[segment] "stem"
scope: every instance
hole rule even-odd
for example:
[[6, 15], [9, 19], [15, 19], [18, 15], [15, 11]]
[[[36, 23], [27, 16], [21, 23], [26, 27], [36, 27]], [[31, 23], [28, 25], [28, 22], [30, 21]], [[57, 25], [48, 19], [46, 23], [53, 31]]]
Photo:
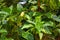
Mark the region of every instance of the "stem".
[[38, 11], [40, 11], [40, 0], [38, 0]]

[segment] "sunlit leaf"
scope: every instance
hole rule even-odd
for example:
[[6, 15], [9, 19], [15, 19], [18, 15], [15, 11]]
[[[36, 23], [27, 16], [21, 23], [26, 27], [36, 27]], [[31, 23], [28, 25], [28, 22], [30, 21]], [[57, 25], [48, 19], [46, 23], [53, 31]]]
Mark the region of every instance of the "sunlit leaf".
[[28, 20], [26, 21], [33, 24], [35, 24], [35, 22]]
[[22, 28], [22, 29], [27, 28], [33, 27], [33, 25], [29, 24], [24, 24]]
[[13, 40], [15, 39], [9, 38], [5, 38], [5, 40]]
[[0, 33], [6, 33], [8, 31], [4, 29], [0, 29]]
[[54, 25], [53, 22], [49, 21], [50, 22], [47, 22], [43, 25], [44, 27], [49, 26], [53, 26]]
[[31, 20], [31, 17], [30, 16], [26, 14], [25, 17], [29, 20]]
[[40, 32], [43, 27], [43, 23], [45, 23], [41, 21], [41, 16], [39, 16], [35, 18], [35, 28]]
[[7, 16], [8, 13], [4, 11], [0, 11], [0, 14], [6, 14]]

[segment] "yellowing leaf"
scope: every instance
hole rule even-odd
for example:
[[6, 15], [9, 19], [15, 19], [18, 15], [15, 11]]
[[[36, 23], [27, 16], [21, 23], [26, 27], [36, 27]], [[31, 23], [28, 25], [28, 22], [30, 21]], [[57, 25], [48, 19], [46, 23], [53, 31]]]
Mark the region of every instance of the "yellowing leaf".
[[21, 12], [20, 16], [23, 17], [25, 12]]

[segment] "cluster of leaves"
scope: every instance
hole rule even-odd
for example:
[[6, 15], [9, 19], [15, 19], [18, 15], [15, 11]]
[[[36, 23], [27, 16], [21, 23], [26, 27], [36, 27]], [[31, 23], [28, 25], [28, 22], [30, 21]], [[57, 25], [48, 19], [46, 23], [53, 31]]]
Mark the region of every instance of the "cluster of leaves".
[[59, 37], [60, 33], [60, 17], [59, 13], [60, 9], [60, 0], [40, 0], [40, 8], [41, 8], [39, 12], [38, 9], [38, 3], [37, 5], [38, 1], [36, 0], [29, 0], [24, 4], [20, 4], [23, 2], [19, 2], [15, 4], [15, 0], [13, 4], [5, 6], [7, 5], [5, 4], [8, 0], [7, 1], [1, 0], [0, 3], [0, 40], [55, 40], [58, 35]]

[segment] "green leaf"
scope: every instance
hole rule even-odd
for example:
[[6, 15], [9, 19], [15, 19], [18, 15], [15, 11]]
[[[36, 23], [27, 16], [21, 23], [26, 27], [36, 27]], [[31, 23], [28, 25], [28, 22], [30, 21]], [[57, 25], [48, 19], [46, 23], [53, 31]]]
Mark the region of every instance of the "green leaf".
[[29, 15], [25, 14], [25, 17], [29, 20], [31, 20], [31, 17]]
[[34, 25], [28, 24], [24, 24], [22, 28], [22, 29], [27, 28], [27, 29], [33, 26]]
[[60, 22], [60, 18], [55, 15], [53, 15], [53, 20], [54, 20], [58, 22]]
[[35, 19], [35, 27], [38, 31], [39, 33], [43, 27], [43, 23], [45, 22], [41, 21], [41, 16], [37, 16]]
[[32, 24], [35, 24], [35, 22], [28, 20], [26, 21], [30, 23]]
[[11, 38], [10, 38], [6, 38], [3, 40], [15, 40]]
[[0, 29], [0, 33], [6, 33], [8, 31], [4, 29]]
[[10, 15], [8, 13], [4, 11], [0, 11], [0, 20], [4, 20], [6, 17], [6, 16]]
[[45, 11], [46, 11], [46, 7], [45, 4], [41, 4], [40, 7], [42, 9]]
[[22, 37], [28, 40], [34, 40], [33, 35], [32, 34], [28, 32], [24, 32], [23, 34], [22, 32]]
[[60, 29], [58, 29], [57, 30], [60, 34]]
[[23, 6], [21, 4], [17, 4], [17, 10], [18, 12], [22, 11]]
[[38, 9], [37, 6], [32, 6], [31, 9], [32, 11], [36, 11]]
[[50, 30], [49, 31], [48, 27], [44, 27], [42, 30], [42, 32], [43, 32], [47, 34], [52, 34]]
[[8, 12], [2, 11], [0, 11], [0, 14], [3, 14], [8, 15]]
[[44, 14], [49, 18], [52, 18], [53, 16], [54, 15], [50, 12], [46, 13], [48, 14]]
[[34, 4], [36, 4], [38, 2], [34, 0], [30, 0], [27, 2]]
[[2, 10], [8, 13], [10, 13], [10, 9], [7, 7], [3, 8]]
[[[51, 10], [57, 9], [57, 4], [55, 0], [50, 0], [49, 4], [51, 9], [53, 9]], [[58, 1], [59, 0], [57, 0], [57, 1]]]
[[53, 26], [55, 24], [53, 22], [49, 21], [50, 22], [45, 22], [44, 26], [43, 24], [44, 27], [49, 26]]
[[10, 15], [13, 11], [13, 7], [12, 4], [9, 8], [10, 10]]

